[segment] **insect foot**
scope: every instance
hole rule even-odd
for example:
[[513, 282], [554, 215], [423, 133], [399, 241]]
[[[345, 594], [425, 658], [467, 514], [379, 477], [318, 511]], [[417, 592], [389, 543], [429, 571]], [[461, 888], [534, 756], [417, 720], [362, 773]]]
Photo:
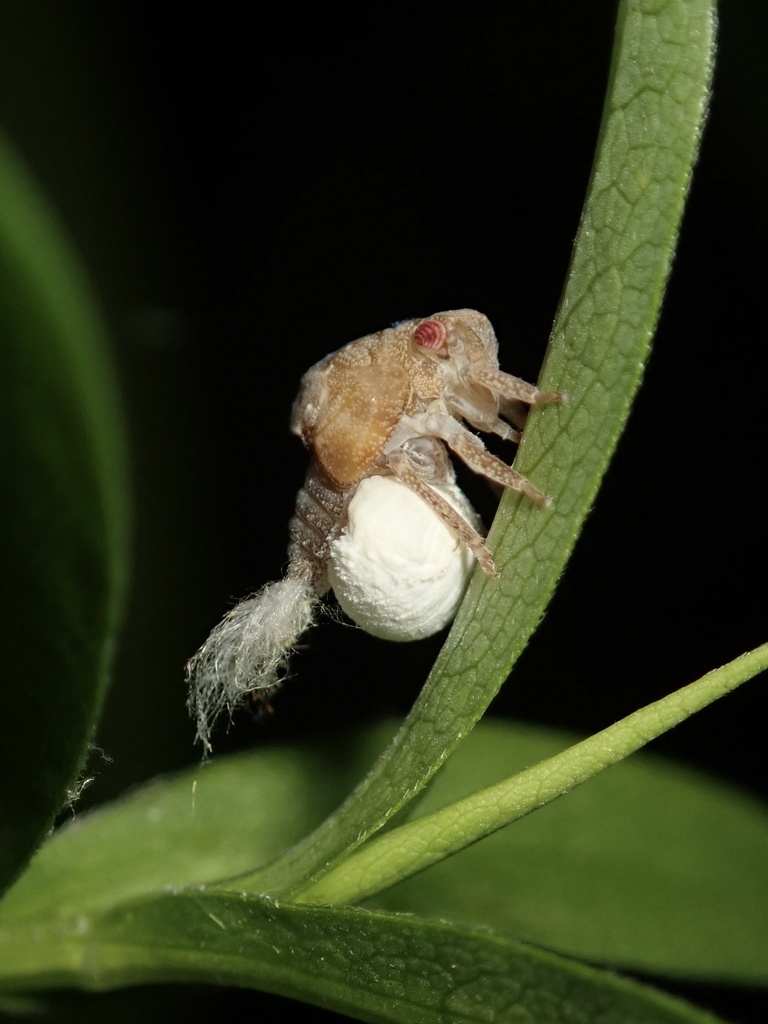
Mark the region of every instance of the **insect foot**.
[[322, 359], [303, 376], [290, 424], [312, 456], [290, 525], [289, 563], [285, 579], [267, 586], [232, 610], [188, 664], [189, 707], [197, 722], [197, 737], [208, 748], [212, 724], [221, 711], [230, 711], [250, 693], [270, 694], [285, 672], [290, 651], [313, 621], [317, 603], [330, 588], [351, 620], [376, 636], [402, 641], [426, 637], [452, 620], [476, 559], [488, 576], [497, 575], [478, 517], [456, 484], [450, 453], [491, 482], [516, 490], [542, 506], [550, 503], [543, 491], [490, 452], [475, 431], [494, 434], [506, 441], [518, 442], [530, 406], [563, 401], [557, 392], [545, 392], [499, 369], [497, 340], [489, 320], [476, 310], [461, 309], [403, 322], [355, 341]]

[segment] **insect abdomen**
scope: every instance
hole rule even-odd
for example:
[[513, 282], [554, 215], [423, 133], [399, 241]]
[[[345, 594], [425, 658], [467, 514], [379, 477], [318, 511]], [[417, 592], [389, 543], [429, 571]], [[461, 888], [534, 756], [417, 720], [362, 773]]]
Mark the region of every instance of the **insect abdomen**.
[[289, 525], [290, 540], [288, 549], [291, 574], [310, 575], [319, 595], [328, 589], [326, 572], [331, 542], [337, 535], [345, 521], [347, 507], [354, 491], [339, 491], [331, 486], [317, 464], [313, 462], [310, 467], [303, 486], [298, 492], [294, 514]]

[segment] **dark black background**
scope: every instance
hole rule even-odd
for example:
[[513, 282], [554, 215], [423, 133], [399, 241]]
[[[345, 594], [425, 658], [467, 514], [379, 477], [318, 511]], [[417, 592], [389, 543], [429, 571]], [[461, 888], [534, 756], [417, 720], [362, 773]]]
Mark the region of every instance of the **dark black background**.
[[[461, 306], [481, 308], [497, 327], [504, 369], [535, 380], [559, 296], [591, 164], [612, 41], [615, 3], [517, 2], [374, 4], [355, 9], [285, 6], [260, 13], [251, 7], [88, 3], [39, 7], [11, 2], [0, 13], [0, 118], [65, 220], [91, 272], [112, 329], [130, 429], [136, 501], [134, 583], [118, 672], [98, 741], [109, 756], [85, 799], [100, 803], [146, 777], [197, 760], [184, 707], [183, 664], [232, 601], [282, 573], [287, 524], [306, 461], [286, 422], [300, 375], [323, 354], [395, 320]], [[721, 8], [721, 45], [710, 118], [651, 362], [626, 434], [550, 611], [492, 713], [592, 731], [766, 640], [765, 303], [768, 147], [765, 51], [768, 10], [761, 0], [727, 0]], [[313, 632], [266, 724], [240, 718], [219, 749], [263, 743], [408, 710], [441, 642], [396, 646], [328, 622]], [[757, 680], [656, 743], [655, 748], [765, 794], [765, 696]], [[282, 1005], [259, 994], [156, 989], [102, 997], [66, 997], [72, 1018], [150, 1019], [183, 1010], [189, 1019], [279, 1013]], [[758, 1000], [733, 993], [697, 990], [692, 997], [738, 1020], [762, 1019]]]

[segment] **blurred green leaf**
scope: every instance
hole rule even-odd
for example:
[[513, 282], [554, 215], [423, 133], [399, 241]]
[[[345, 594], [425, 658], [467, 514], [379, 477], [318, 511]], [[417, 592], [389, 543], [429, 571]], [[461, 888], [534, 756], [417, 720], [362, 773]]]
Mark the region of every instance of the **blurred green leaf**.
[[0, 890], [12, 879], [49, 829], [82, 767], [105, 690], [126, 575], [126, 514], [124, 452], [115, 386], [107, 360], [103, 327], [75, 253], [23, 164], [5, 140], [0, 139], [0, 382], [0, 462], [3, 480], [0, 527], [2, 608], [0, 714], [3, 730], [0, 752]]
[[[493, 928], [554, 949], [609, 965], [668, 975], [761, 984], [768, 980], [764, 951], [768, 946], [768, 809], [724, 784], [662, 760], [642, 754], [617, 766], [572, 793], [376, 898], [375, 907]], [[361, 768], [386, 741], [395, 726], [387, 723], [356, 735], [336, 736], [324, 744], [271, 749], [223, 758], [170, 779], [159, 780], [103, 810], [85, 814], [48, 841], [0, 906], [0, 934], [9, 943], [26, 928], [50, 930], [50, 956], [57, 957], [55, 935], [67, 942], [65, 922], [110, 915], [146, 896], [218, 881], [276, 856], [316, 821], [346, 791]], [[556, 731], [483, 721], [440, 772], [420, 803], [416, 820], [567, 748], [576, 738]], [[227, 884], [239, 892], [238, 878]]]
[[158, 779], [108, 806], [82, 815], [65, 825], [40, 849], [31, 864], [0, 904], [0, 925], [7, 928], [12, 921], [76, 915], [114, 907], [128, 899], [171, 888], [218, 881], [242, 873], [276, 857], [311, 828], [348, 793], [358, 777], [391, 736], [395, 726], [388, 723], [356, 735], [346, 734], [313, 743], [263, 749], [250, 753], [219, 758], [172, 777]]
[[715, 25], [713, 0], [629, 0], [620, 5], [611, 72], [594, 168], [564, 292], [539, 386], [565, 392], [567, 405], [533, 408], [515, 466], [555, 499], [547, 511], [508, 491], [489, 539], [502, 580], [490, 580], [477, 570], [449, 637], [418, 700], [397, 736], [348, 801], [288, 856], [252, 880], [256, 891], [295, 893], [371, 835], [421, 789], [484, 713], [540, 620], [570, 554], [620, 435], [648, 356], [704, 122], [713, 62]]
[[74, 985], [95, 990], [154, 981], [192, 981], [255, 987], [330, 1008], [365, 1021], [413, 1022], [417, 1024], [477, 1021], [520, 1022], [600, 1021], [604, 1024], [713, 1024], [715, 1018], [655, 990], [489, 932], [476, 932], [446, 924], [349, 908], [299, 908], [249, 896], [191, 891], [139, 901], [104, 916], [83, 915], [48, 928], [35, 927], [17, 933], [8, 945], [0, 931], [0, 983], [12, 990]]

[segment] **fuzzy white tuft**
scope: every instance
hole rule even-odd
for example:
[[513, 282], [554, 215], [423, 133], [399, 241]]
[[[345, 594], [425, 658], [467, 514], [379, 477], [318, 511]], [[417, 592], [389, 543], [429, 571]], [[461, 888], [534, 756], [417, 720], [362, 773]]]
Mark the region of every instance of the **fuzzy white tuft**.
[[[362, 481], [349, 505], [348, 524], [339, 537], [331, 543], [328, 577], [338, 602], [349, 617], [366, 631], [383, 639], [406, 641], [425, 638], [440, 630], [453, 619], [476, 561], [465, 544], [456, 537], [436, 512], [399, 480], [389, 477], [372, 477]], [[434, 488], [476, 529], [480, 522], [465, 496], [453, 481]]]
[[210, 734], [215, 721], [223, 710], [231, 711], [252, 691], [268, 691], [279, 683], [292, 649], [303, 632], [312, 624], [314, 608], [318, 600], [315, 589], [308, 580], [293, 575], [284, 579], [265, 586], [256, 594], [234, 607], [212, 632], [207, 640], [187, 665], [187, 681], [189, 686], [188, 707], [197, 725], [197, 739], [210, 751]]

